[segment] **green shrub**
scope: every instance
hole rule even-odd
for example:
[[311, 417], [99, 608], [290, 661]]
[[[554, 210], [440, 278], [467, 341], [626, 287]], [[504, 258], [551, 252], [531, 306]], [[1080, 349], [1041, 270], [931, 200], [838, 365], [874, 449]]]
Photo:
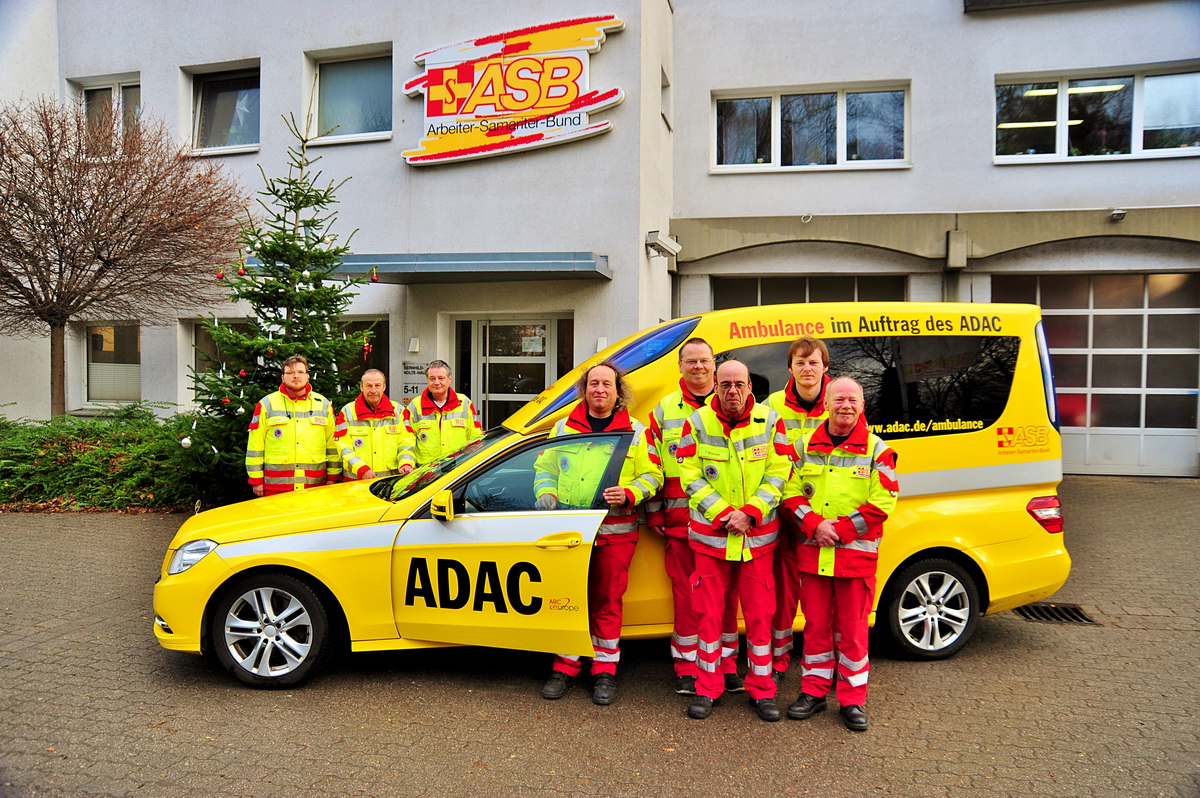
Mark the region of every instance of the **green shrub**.
[[0, 505], [8, 509], [190, 509], [198, 499], [208, 504], [231, 499], [214, 487], [214, 482], [229, 482], [227, 475], [206, 474], [203, 462], [186, 455], [179, 442], [188, 432], [193, 418], [179, 415], [161, 421], [145, 404], [137, 403], [119, 407], [93, 418], [60, 417], [51, 421], [12, 421], [0, 415]]

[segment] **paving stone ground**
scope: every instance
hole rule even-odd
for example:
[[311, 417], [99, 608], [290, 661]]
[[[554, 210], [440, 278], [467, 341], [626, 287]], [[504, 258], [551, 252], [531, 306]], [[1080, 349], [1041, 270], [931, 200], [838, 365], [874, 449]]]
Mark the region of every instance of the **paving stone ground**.
[[[167, 542], [183, 519], [178, 516], [0, 515], [0, 797], [180, 796], [670, 796], [705, 795], [920, 796], [930, 798], [1200, 796], [1200, 484], [1197, 480], [1068, 477], [1062, 488], [1074, 573], [1055, 599], [1080, 604], [1101, 626], [1031, 623], [1010, 612], [982, 619], [975, 640], [951, 661], [920, 664], [873, 656], [870, 732], [852, 735], [831, 711], [804, 722], [761, 723], [742, 699], [725, 699], [704, 723], [684, 718], [685, 699], [672, 694], [664, 640], [626, 645], [617, 704], [593, 707], [584, 688], [555, 703], [536, 696], [549, 664], [546, 656], [475, 648], [349, 656], [295, 691], [257, 691], [243, 688], [213, 663], [158, 648], [151, 632], [151, 587]], [[790, 702], [800, 687], [793, 671], [780, 692]]]

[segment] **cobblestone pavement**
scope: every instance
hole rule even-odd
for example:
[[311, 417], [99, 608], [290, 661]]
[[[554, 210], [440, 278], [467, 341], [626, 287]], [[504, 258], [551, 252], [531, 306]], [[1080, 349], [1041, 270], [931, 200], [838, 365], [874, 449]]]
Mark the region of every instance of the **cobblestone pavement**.
[[[951, 661], [922, 664], [876, 657], [872, 667], [871, 731], [847, 733], [831, 711], [804, 722], [761, 723], [742, 699], [725, 699], [704, 723], [684, 718], [686, 700], [670, 692], [665, 640], [627, 645], [617, 704], [595, 708], [581, 687], [559, 702], [546, 702], [536, 695], [550, 662], [542, 655], [465, 648], [349, 656], [295, 691], [250, 691], [202, 658], [160, 650], [151, 633], [151, 588], [165, 545], [182, 520], [179, 516], [2, 515], [0, 527], [0, 796], [157, 796], [468, 795], [576, 796], [791, 795], [974, 797], [1027, 796], [1200, 796], [1200, 594], [1196, 574], [1200, 542], [1200, 484], [1195, 480], [1072, 477], [1062, 486], [1074, 572], [1057, 599], [1081, 605], [1101, 626], [1032, 623], [1010, 612], [983, 619], [973, 642]], [[799, 691], [794, 670], [780, 693], [786, 702]]]

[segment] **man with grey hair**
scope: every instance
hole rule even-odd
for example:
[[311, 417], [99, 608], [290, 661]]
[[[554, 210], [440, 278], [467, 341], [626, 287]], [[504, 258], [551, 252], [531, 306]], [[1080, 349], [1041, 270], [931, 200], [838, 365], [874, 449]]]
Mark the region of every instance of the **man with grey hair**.
[[412, 445], [401, 418], [402, 410], [395, 405], [386, 394], [386, 378], [381, 370], [369, 369], [363, 373], [360, 383], [360, 395], [341, 409], [337, 416], [334, 437], [343, 461], [343, 474], [346, 481], [368, 479], [412, 471], [412, 465], [399, 466], [400, 451]]
[[424, 369], [428, 387], [406, 406], [403, 413], [403, 423], [406, 435], [412, 438], [400, 455], [399, 462], [401, 469], [406, 465], [410, 467], [434, 461], [483, 434], [478, 412], [469, 397], [456, 393], [452, 386], [452, 374], [449, 364], [442, 360], [434, 360]]

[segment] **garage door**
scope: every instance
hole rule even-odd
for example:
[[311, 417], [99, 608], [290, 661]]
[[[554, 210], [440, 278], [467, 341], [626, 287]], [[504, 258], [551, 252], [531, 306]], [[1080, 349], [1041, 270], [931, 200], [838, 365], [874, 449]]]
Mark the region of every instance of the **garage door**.
[[1069, 473], [1190, 476], [1200, 475], [1200, 437], [1197, 426], [1200, 373], [1200, 273], [1142, 274], [992, 275], [992, 300], [996, 302], [1029, 302], [1041, 305], [1054, 368], [1064, 451], [1064, 471]]

